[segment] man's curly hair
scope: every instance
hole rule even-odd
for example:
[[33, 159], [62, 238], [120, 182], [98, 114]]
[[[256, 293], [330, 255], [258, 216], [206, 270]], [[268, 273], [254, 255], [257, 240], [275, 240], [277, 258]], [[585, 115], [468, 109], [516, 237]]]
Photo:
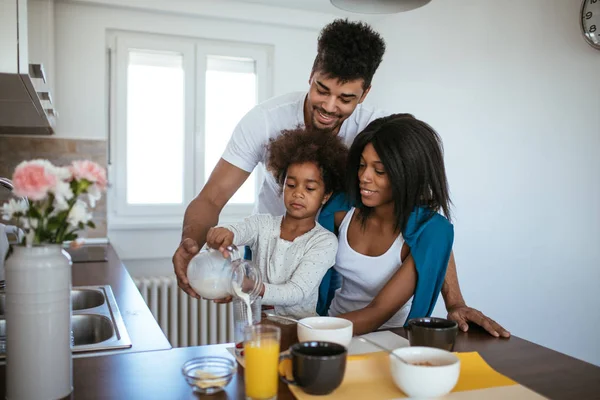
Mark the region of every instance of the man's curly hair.
[[299, 127], [292, 130], [285, 130], [276, 138], [272, 138], [268, 147], [269, 153], [268, 157], [267, 168], [274, 176], [279, 185], [283, 188], [289, 166], [293, 164], [299, 164], [309, 162], [313, 162], [319, 167], [324, 184], [326, 193], [342, 191], [344, 187], [346, 164], [348, 150], [338, 136]]
[[363, 88], [368, 88], [376, 71], [382, 60], [386, 47], [383, 38], [368, 25], [362, 22], [351, 22], [346, 19], [337, 19], [323, 28], [318, 39], [318, 50], [313, 66], [312, 72], [320, 71], [332, 78], [337, 78], [343, 83], [363, 78], [364, 83]]

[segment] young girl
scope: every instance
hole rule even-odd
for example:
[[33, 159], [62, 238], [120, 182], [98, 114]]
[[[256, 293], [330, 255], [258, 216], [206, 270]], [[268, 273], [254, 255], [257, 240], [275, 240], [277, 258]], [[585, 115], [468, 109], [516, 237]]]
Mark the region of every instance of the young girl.
[[354, 334], [361, 334], [379, 329], [403, 326], [408, 318], [430, 316], [441, 289], [453, 242], [453, 228], [450, 222], [450, 201], [440, 138], [431, 127], [408, 114], [398, 114], [372, 121], [354, 140], [348, 155], [348, 199], [356, 206], [347, 211], [336, 211], [344, 207], [341, 199], [333, 199], [321, 213], [333, 216], [339, 235], [339, 244], [335, 268], [342, 276], [342, 286], [336, 292], [329, 310], [330, 315], [343, 317], [354, 322]]
[[282, 135], [270, 142], [267, 167], [282, 187], [286, 215], [276, 217], [264, 213], [252, 216], [240, 223], [212, 228], [207, 235], [207, 245], [227, 255], [226, 248], [232, 244], [250, 246], [254, 261], [261, 271], [264, 282], [261, 293], [263, 305], [272, 305], [276, 314], [298, 318], [316, 315], [316, 307], [319, 285], [325, 273], [334, 263], [338, 245], [336, 236], [316, 222], [316, 216], [333, 192], [341, 190], [344, 180], [347, 150], [338, 137], [330, 134], [297, 129], [292, 131], [284, 131]]

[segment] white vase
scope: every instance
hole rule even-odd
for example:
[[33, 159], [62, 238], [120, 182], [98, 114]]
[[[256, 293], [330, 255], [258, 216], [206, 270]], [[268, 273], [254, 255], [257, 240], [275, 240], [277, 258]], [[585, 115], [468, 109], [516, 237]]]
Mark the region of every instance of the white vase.
[[6, 329], [6, 399], [59, 399], [69, 396], [73, 389], [72, 379], [71, 326], [71, 258], [59, 245], [42, 245], [33, 247], [13, 246], [13, 252], [5, 264], [6, 301], [5, 305]]

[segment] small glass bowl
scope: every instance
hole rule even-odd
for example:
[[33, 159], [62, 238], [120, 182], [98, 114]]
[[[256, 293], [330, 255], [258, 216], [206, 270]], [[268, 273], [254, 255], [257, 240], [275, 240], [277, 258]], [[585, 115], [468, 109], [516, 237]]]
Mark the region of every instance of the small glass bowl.
[[192, 359], [183, 364], [182, 372], [187, 382], [193, 389], [194, 393], [205, 394], [212, 394], [222, 391], [236, 373], [236, 365], [235, 361], [227, 357], [211, 356], [205, 356]]

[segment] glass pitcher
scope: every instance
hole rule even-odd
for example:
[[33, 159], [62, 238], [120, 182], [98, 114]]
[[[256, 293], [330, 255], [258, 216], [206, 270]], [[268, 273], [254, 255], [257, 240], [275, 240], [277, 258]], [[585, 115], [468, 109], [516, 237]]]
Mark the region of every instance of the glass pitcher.
[[227, 259], [216, 249], [207, 248], [198, 253], [190, 262], [188, 266], [187, 276], [191, 287], [204, 299], [221, 299], [230, 296], [247, 299], [252, 302], [259, 296], [262, 285], [262, 276], [259, 269], [253, 264], [243, 259], [237, 247], [233, 245], [227, 248], [230, 254]]

